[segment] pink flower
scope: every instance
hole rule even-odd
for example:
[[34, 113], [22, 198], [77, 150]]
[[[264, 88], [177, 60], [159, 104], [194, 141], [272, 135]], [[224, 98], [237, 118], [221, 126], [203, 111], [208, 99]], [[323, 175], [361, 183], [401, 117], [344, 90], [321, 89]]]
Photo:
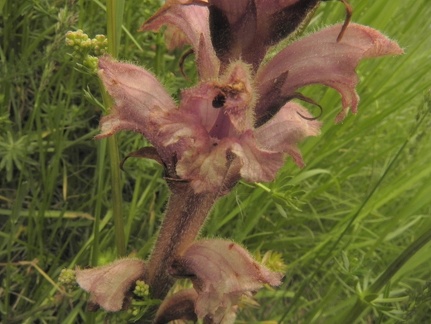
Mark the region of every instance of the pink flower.
[[99, 306], [109, 312], [115, 312], [121, 310], [124, 306], [124, 302], [127, 293], [135, 282], [144, 275], [145, 265], [142, 260], [134, 259], [121, 259], [112, 263], [102, 266], [90, 269], [76, 269], [76, 280], [81, 288], [90, 293], [90, 304]]
[[273, 286], [281, 285], [282, 274], [273, 272], [256, 262], [244, 248], [230, 241], [218, 239], [204, 240], [194, 242], [183, 254], [174, 261], [170, 271], [172, 276], [190, 278], [197, 293], [197, 297], [193, 296], [195, 307], [194, 311], [199, 319], [208, 319], [211, 323], [230, 322], [227, 318], [235, 318], [235, 307], [243, 294], [249, 296], [267, 284]]
[[361, 59], [403, 53], [398, 45], [375, 30], [362, 25], [350, 24], [340, 42], [336, 41], [342, 25], [332, 26], [292, 43], [263, 65], [263, 58], [269, 48], [292, 32], [318, 1], [302, 0], [266, 1], [260, 0], [171, 0], [142, 27], [146, 30], [156, 30], [167, 24], [172, 47], [186, 43], [191, 45], [195, 54], [200, 81], [194, 88], [182, 90], [180, 103], [176, 104], [158, 80], [149, 71], [134, 65], [114, 61], [106, 56], [99, 61], [99, 75], [115, 103], [109, 115], [102, 118], [99, 138], [109, 136], [121, 130], [131, 130], [143, 134], [154, 146], [167, 171], [168, 177], [188, 181], [197, 193], [228, 190], [241, 178], [253, 182], [273, 180], [288, 154], [301, 167], [304, 163], [297, 145], [305, 137], [319, 135], [320, 124], [300, 105], [290, 100], [299, 96], [297, 92], [301, 87], [312, 84], [323, 84], [337, 90], [341, 95], [343, 108], [336, 120], [342, 121], [349, 109], [356, 114], [359, 98], [355, 90], [358, 80], [355, 69]]

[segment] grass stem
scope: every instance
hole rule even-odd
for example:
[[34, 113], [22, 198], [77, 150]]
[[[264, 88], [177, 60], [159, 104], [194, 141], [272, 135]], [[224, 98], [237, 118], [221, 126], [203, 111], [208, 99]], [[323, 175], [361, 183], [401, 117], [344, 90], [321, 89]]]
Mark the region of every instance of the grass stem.
[[[120, 257], [125, 255], [126, 253], [123, 216], [122, 197], [122, 182], [119, 169], [120, 161], [117, 141], [115, 135], [107, 139], [108, 143], [108, 152], [110, 161], [111, 179], [112, 201], [115, 237], [115, 243], [117, 251], [117, 255]], [[118, 56], [121, 36], [121, 30], [124, 7], [124, 0], [107, 0], [107, 25], [108, 47], [108, 51], [111, 56], [116, 57]], [[106, 92], [102, 89], [105, 104], [110, 101]]]

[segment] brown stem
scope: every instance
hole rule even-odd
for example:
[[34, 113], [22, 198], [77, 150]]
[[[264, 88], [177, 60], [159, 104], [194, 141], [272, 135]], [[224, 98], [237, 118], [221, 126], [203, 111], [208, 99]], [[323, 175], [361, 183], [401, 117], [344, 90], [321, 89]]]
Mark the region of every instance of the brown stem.
[[168, 203], [164, 219], [153, 251], [149, 260], [145, 280], [151, 289], [152, 298], [163, 299], [173, 284], [173, 278], [168, 274], [168, 270], [175, 256], [176, 256], [194, 241], [204, 223], [209, 212], [220, 194], [216, 192], [212, 193], [196, 194], [188, 183], [180, 182], [170, 184], [172, 193]]

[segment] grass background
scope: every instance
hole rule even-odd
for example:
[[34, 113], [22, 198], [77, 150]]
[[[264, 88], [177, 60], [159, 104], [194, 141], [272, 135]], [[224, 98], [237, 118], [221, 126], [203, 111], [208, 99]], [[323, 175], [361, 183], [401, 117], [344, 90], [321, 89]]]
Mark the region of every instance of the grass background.
[[[358, 115], [347, 118], [343, 124], [334, 125], [333, 120], [340, 107], [340, 97], [334, 90], [313, 86], [302, 91], [324, 106], [324, 127], [321, 137], [309, 139], [301, 145], [307, 167], [301, 170], [288, 161], [275, 182], [268, 184], [240, 184], [217, 204], [203, 232], [205, 236], [230, 238], [245, 245], [251, 251], [262, 254], [269, 250], [281, 253], [288, 266], [285, 283], [279, 289], [261, 291], [257, 296], [261, 308], [248, 307], [240, 312], [238, 323], [257, 323], [264, 320], [285, 323], [350, 323], [352, 319], [362, 323], [423, 323], [431, 321], [431, 247], [427, 243], [431, 234], [431, 143], [430, 139], [431, 37], [431, 6], [428, 0], [409, 1], [399, 0], [350, 0], [354, 10], [353, 21], [375, 27], [399, 42], [407, 54], [401, 57], [377, 59], [363, 62], [358, 69], [361, 81], [358, 89], [361, 99]], [[86, 295], [77, 289], [64, 294], [56, 282], [61, 269], [106, 263], [116, 258], [110, 159], [105, 141], [94, 141], [103, 107], [97, 79], [79, 69], [63, 42], [67, 30], [82, 29], [92, 37], [100, 33], [106, 34], [106, 14], [104, 4], [97, 1], [0, 1], [0, 279], [0, 317], [2, 323], [59, 323], [102, 322], [107, 315], [101, 311], [89, 316], [85, 311]], [[144, 258], [150, 253], [168, 194], [160, 167], [150, 161], [130, 158], [121, 177], [122, 212], [127, 253]], [[119, 57], [144, 66], [155, 73], [175, 97], [179, 89], [193, 84], [193, 62], [189, 58], [185, 64], [192, 81], [183, 80], [178, 69], [179, 52], [167, 53], [161, 35], [135, 32], [160, 4], [157, 0], [125, 1], [123, 28]], [[309, 32], [344, 19], [344, 7], [335, 1], [322, 4], [305, 32]], [[122, 156], [144, 145], [142, 138], [137, 134], [123, 133], [117, 137], [118, 149]], [[126, 317], [108, 315], [110, 322], [124, 322]]]

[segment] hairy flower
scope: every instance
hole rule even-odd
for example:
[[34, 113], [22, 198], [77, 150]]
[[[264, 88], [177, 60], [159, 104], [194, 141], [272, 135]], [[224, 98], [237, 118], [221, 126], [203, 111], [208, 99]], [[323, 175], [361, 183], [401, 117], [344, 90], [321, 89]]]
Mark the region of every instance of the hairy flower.
[[90, 269], [76, 269], [76, 280], [81, 288], [90, 293], [90, 303], [101, 307], [107, 311], [114, 312], [121, 310], [123, 306], [126, 295], [135, 281], [143, 276], [145, 269], [145, 265], [142, 260], [134, 259], [120, 259], [110, 264]]
[[336, 120], [341, 121], [349, 110], [356, 113], [359, 99], [355, 89], [358, 80], [355, 69], [361, 59], [403, 53], [398, 45], [375, 30], [365, 26], [349, 24], [340, 42], [336, 41], [342, 25], [332, 26], [292, 43], [265, 64], [261, 63], [268, 49], [293, 31], [318, 1], [310, 0], [266, 1], [258, 0], [170, 0], [143, 26], [143, 30], [156, 30], [167, 24], [172, 46], [190, 43], [195, 54], [200, 81], [196, 86], [182, 91], [180, 103], [176, 104], [161, 84], [151, 73], [135, 65], [117, 62], [107, 57], [99, 59], [99, 74], [106, 88], [116, 102], [109, 115], [101, 119], [101, 137], [109, 136], [121, 130], [131, 130], [143, 134], [154, 146], [170, 177], [190, 182], [196, 193], [227, 190], [240, 178], [253, 182], [273, 180], [288, 154], [300, 167], [304, 164], [297, 145], [305, 137], [319, 135], [320, 123], [312, 118], [305, 108], [290, 100], [300, 97], [298, 89], [309, 84], [322, 84], [336, 89], [341, 95], [343, 108]]
[[256, 262], [246, 250], [234, 242], [220, 239], [197, 241], [187, 248], [181, 256], [176, 258], [170, 270], [172, 276], [190, 278], [198, 295], [195, 302], [195, 312], [199, 319], [205, 318], [219, 324], [225, 317], [232, 317], [233, 308], [237, 303], [242, 295], [250, 295], [260, 289], [265, 283], [275, 287], [281, 284], [282, 274], [273, 272]]

